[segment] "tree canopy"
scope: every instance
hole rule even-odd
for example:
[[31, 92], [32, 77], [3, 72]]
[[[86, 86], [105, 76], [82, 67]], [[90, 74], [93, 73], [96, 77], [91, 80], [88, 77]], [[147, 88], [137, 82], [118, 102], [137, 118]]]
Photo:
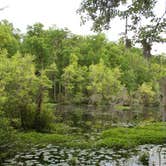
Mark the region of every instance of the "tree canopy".
[[130, 43], [128, 37], [128, 31], [133, 33], [133, 42], [138, 42], [142, 44], [143, 52], [144, 56], [148, 58], [148, 57], [152, 56], [151, 55], [152, 44], [155, 42], [165, 42], [165, 38], [164, 40], [162, 36], [164, 32], [165, 34], [166, 28], [165, 30], [166, 24], [165, 26], [166, 18], [166, 10], [164, 10], [161, 16], [158, 16], [154, 9], [158, 4], [158, 1], [154, 0], [141, 0], [137, 1], [133, 0], [134, 1], [120, 0], [83, 0], [79, 9], [78, 8], [78, 13], [81, 15], [82, 23], [84, 23], [89, 20], [93, 20], [93, 24], [92, 29], [96, 31], [107, 30], [111, 28], [111, 21], [117, 17], [126, 20], [125, 23], [125, 29], [124, 36], [126, 44], [126, 47], [130, 46]]

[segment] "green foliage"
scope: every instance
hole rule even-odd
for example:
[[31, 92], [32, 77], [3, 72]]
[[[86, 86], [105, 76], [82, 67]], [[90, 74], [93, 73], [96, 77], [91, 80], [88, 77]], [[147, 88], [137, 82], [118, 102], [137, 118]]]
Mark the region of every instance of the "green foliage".
[[155, 91], [154, 91], [151, 83], [144, 83], [138, 88], [138, 92], [140, 96], [140, 100], [139, 98], [140, 103], [146, 105], [152, 102], [154, 97], [155, 97]]
[[[123, 42], [115, 43], [108, 41], [104, 34], [91, 35], [85, 37], [73, 34], [66, 29], [60, 29], [53, 27], [45, 30], [41, 22], [28, 27], [27, 32], [23, 37], [20, 44], [20, 35], [16, 32], [12, 25], [7, 22], [1, 22], [0, 27], [0, 37], [2, 37], [0, 56], [0, 108], [12, 126], [18, 129], [33, 129], [44, 132], [52, 131], [52, 127], [56, 128], [53, 124], [54, 118], [53, 112], [48, 107], [48, 102], [72, 104], [92, 104], [96, 105], [105, 104], [116, 105], [120, 108], [127, 105], [129, 107], [135, 104], [149, 105], [159, 103], [160, 99], [160, 90], [158, 81], [162, 78], [166, 76], [166, 61], [164, 56], [157, 57], [153, 57], [149, 61], [142, 56], [141, 50], [137, 48], [126, 49]], [[71, 115], [73, 119], [73, 125], [79, 125], [80, 127], [90, 129], [91, 127], [91, 122], [82, 120], [82, 112], [73, 112]], [[20, 45], [22, 54], [18, 52]], [[60, 130], [57, 126], [57, 132]], [[116, 5], [121, 2], [117, 1]], [[62, 133], [66, 132], [65, 129]]]
[[71, 165], [75, 166], [79, 163], [77, 157], [72, 157], [69, 162]]
[[121, 75], [121, 73], [118, 67], [113, 69], [106, 67], [103, 61], [104, 60], [100, 60], [100, 63], [95, 65], [91, 65], [89, 68], [89, 84], [87, 87], [88, 90], [90, 94], [92, 103], [96, 102], [100, 104], [101, 104], [100, 102], [110, 103], [115, 101], [117, 96], [119, 95], [122, 90], [123, 87], [119, 79]]
[[[151, 55], [151, 51], [153, 42], [165, 42], [165, 40], [162, 36], [163, 32], [165, 32], [165, 26], [166, 12], [164, 9], [162, 16], [159, 17], [157, 13], [156, 14], [154, 8], [158, 5], [158, 1], [154, 0], [147, 0], [149, 1], [141, 0], [137, 1], [121, 0], [112, 0], [108, 1], [104, 0], [98, 0], [94, 1], [90, 0], [82, 0], [82, 2], [79, 9], [78, 8], [78, 12], [81, 16], [81, 20], [83, 24], [87, 21], [92, 20], [92, 28], [94, 31], [98, 31], [107, 30], [111, 28], [111, 21], [117, 17], [117, 16], [121, 19], [125, 19], [126, 24], [125, 25], [125, 32], [124, 36], [126, 44], [126, 48], [127, 48], [132, 44], [128, 45], [128, 41], [132, 42], [128, 38], [128, 31], [133, 32], [133, 41], [141, 43], [143, 48], [143, 53], [145, 57], [145, 58], [149, 58]], [[142, 21], [142, 20], [146, 19], [147, 21], [146, 22]]]
[[[143, 57], [140, 49], [136, 48], [130, 48], [126, 49], [122, 40], [118, 43], [109, 42], [106, 38], [104, 34], [85, 36], [74, 35], [66, 29], [60, 29], [53, 27], [45, 29], [41, 22], [28, 27], [27, 32], [22, 38], [18, 31], [11, 24], [3, 20], [0, 24], [0, 126], [0, 162], [7, 157], [15, 153], [15, 146], [27, 147], [32, 144], [51, 144], [84, 148], [88, 147], [105, 146], [113, 148], [128, 148], [147, 143], [165, 143], [166, 137], [166, 128], [165, 123], [159, 123], [146, 125], [142, 124], [139, 126], [131, 128], [118, 127], [112, 128], [92, 137], [87, 134], [83, 136], [81, 132], [85, 132], [95, 130], [99, 131], [109, 125], [99, 121], [90, 117], [88, 113], [81, 110], [72, 110], [68, 118], [66, 123], [56, 123], [56, 119], [54, 113], [55, 104], [89, 104], [98, 105], [102, 104], [114, 106], [118, 109], [128, 109], [138, 104], [144, 106], [155, 105], [159, 105], [161, 99], [160, 94], [159, 79], [166, 77], [166, 59], [163, 54], [157, 57], [151, 57], [150, 61]], [[127, 13], [119, 12], [119, 3], [128, 1], [123, 0], [109, 1], [108, 6], [111, 1], [112, 3], [110, 7], [112, 13], [104, 8], [97, 8], [103, 3], [98, 1], [84, 0], [82, 4], [81, 12], [90, 12], [90, 16], [94, 21], [94, 28], [99, 31], [103, 25], [105, 29], [109, 28], [110, 20], [118, 14], [121, 18], [130, 14], [134, 17], [130, 20], [136, 21], [135, 27], [139, 21], [139, 15], [150, 16], [154, 1], [134, 1]], [[165, 23], [159, 19], [155, 19], [151, 22], [158, 21], [157, 32], [154, 33], [155, 28], [152, 26], [140, 30], [138, 34], [141, 43], [147, 37], [145, 44], [152, 44], [152, 42], [157, 40]], [[43, 132], [43, 134], [34, 132], [22, 133], [16, 133], [13, 128], [25, 131], [30, 130]], [[147, 163], [147, 156], [143, 155], [140, 160]], [[75, 163], [77, 159], [73, 158], [70, 163]], [[100, 10], [105, 12], [96, 14]], [[94, 3], [99, 2], [97, 7]], [[45, 134], [49, 132], [53, 134]], [[114, 123], [117, 120], [113, 119]]]
[[43, 30], [43, 25], [41, 23], [37, 23], [32, 26], [29, 26], [28, 29], [27, 36], [26, 34], [23, 41], [22, 50], [25, 53], [30, 53], [31, 55], [35, 55], [35, 58], [37, 69], [43, 69], [54, 59], [51, 59], [52, 52], [47, 41], [47, 35], [46, 31]]
[[93, 22], [93, 29], [99, 31], [97, 30], [108, 29], [110, 28], [110, 22], [114, 17], [118, 15], [118, 6], [120, 5], [120, 1], [121, 2], [125, 3], [127, 1], [125, 0], [116, 0], [106, 1], [102, 0], [102, 1], [97, 0], [95, 1], [87, 0], [83, 0], [81, 4], [81, 6], [79, 10], [78, 11], [79, 14], [81, 14], [81, 18], [83, 23], [85, 23], [90, 18]]
[[11, 128], [9, 122], [7, 118], [6, 119], [4, 115], [1, 111], [0, 113], [0, 163], [7, 157], [9, 157], [12, 151], [13, 146], [14, 148], [15, 140], [15, 132], [12, 127]]
[[40, 145], [47, 144], [60, 145], [64, 146], [84, 148], [101, 147], [107, 147], [117, 149], [124, 148], [128, 149], [129, 148], [135, 147], [139, 145], [150, 143], [151, 144], [158, 144], [165, 143], [166, 135], [165, 131], [166, 129], [166, 124], [164, 123], [149, 123], [151, 124], [141, 125], [133, 128], [129, 128], [113, 127], [98, 134], [98, 136], [94, 135], [94, 139], [93, 140], [89, 139], [84, 139], [86, 138], [82, 135], [77, 135], [69, 133], [67, 135], [66, 133], [60, 134], [49, 134], [32, 132], [24, 133], [18, 133], [17, 136], [24, 144], [32, 144], [36, 145], [36, 144]]
[[139, 156], [139, 160], [143, 165], [148, 166], [149, 164], [149, 153], [147, 152], [145, 152]]
[[[17, 54], [9, 58], [6, 55], [3, 51], [0, 55], [1, 58], [0, 63], [0, 74], [1, 78], [0, 83], [1, 95], [0, 100], [1, 104], [1, 108], [6, 115], [10, 120], [12, 125], [14, 119], [20, 119], [22, 129], [30, 129], [34, 128], [34, 121], [36, 121], [35, 117], [36, 115], [37, 105], [36, 100], [38, 100], [38, 96], [37, 95], [40, 89], [41, 90], [42, 90], [43, 95], [47, 93], [47, 89], [49, 88], [51, 84], [50, 80], [49, 80], [46, 75], [44, 70], [39, 78], [35, 74], [35, 68], [33, 62], [33, 57], [29, 55], [25, 55], [24, 57], [19, 54]], [[48, 114], [45, 112], [41, 112], [40, 117], [41, 120], [42, 118], [42, 124], [40, 120], [40, 124], [43, 128], [43, 130], [48, 127], [49, 123], [51, 120], [52, 115]], [[46, 101], [44, 97], [43, 98], [42, 102]]]
[[36, 144], [40, 145], [51, 144], [63, 144], [67, 142], [70, 142], [71, 141], [73, 137], [71, 136], [66, 135], [54, 134], [41, 133], [33, 132], [30, 132], [26, 133], [18, 133], [18, 135], [17, 135], [20, 140], [22, 140], [22, 143], [26, 145], [28, 144], [32, 144], [36, 145]]
[[87, 36], [83, 38], [80, 37], [78, 42], [76, 46], [78, 49], [76, 53], [77, 54], [79, 58], [79, 62], [82, 66], [87, 65], [85, 66], [90, 66], [91, 64], [95, 64], [99, 63], [101, 57], [106, 57], [107, 53], [107, 49], [106, 48], [107, 44], [107, 40], [105, 35], [103, 34], [98, 34], [96, 35]]
[[[149, 61], [142, 57], [141, 49], [135, 48], [126, 49], [122, 42], [117, 43], [110, 42], [107, 40], [104, 34], [91, 35], [86, 37], [75, 35], [65, 29], [59, 29], [56, 27], [52, 27], [46, 30], [41, 23], [38, 23], [28, 27], [27, 34], [24, 35], [22, 46], [22, 51], [28, 53], [34, 54], [34, 61], [37, 68], [36, 74], [40, 75], [42, 69], [47, 77], [52, 81], [51, 88], [49, 85], [49, 94], [48, 99], [53, 102], [72, 103], [92, 103], [97, 104], [112, 103], [110, 102], [116, 103], [117, 100], [124, 100], [122, 99], [117, 99], [121, 96], [127, 96], [125, 97], [129, 102], [129, 106], [132, 102], [131, 99], [135, 96], [140, 86], [144, 83], [152, 83], [154, 89], [156, 94], [159, 94], [159, 89], [155, 89], [154, 83], [162, 77], [165, 76], [165, 66], [163, 57], [162, 62], [153, 58]], [[140, 2], [136, 5], [140, 5], [146, 6], [143, 2]], [[100, 73], [103, 74], [104, 79], [99, 78]], [[100, 60], [102, 59], [103, 63], [103, 67], [102, 67]], [[98, 74], [95, 76], [93, 72]], [[113, 84], [116, 84], [115, 89]]]
[[126, 72], [130, 72], [129, 71], [132, 73], [128, 74], [134, 77], [133, 78], [129, 78], [131, 79], [127, 81], [127, 85], [130, 80], [133, 81], [132, 79], [134, 79], [134, 81], [137, 85], [137, 87], [145, 81], [147, 81], [153, 78], [151, 76], [151, 71], [149, 69], [150, 64], [149, 64], [147, 60], [142, 57], [140, 53], [135, 50], [131, 50], [133, 49], [126, 51], [124, 56], [122, 60], [122, 65], [121, 67], [125, 74], [126, 75], [125, 71]]
[[76, 110], [74, 110], [69, 116], [71, 117], [69, 117], [71, 121], [71, 125], [74, 127], [81, 127], [81, 126], [83, 122], [82, 119], [83, 121], [83, 111], [80, 109]]
[[51, 110], [42, 110], [42, 111], [39, 116], [36, 123], [37, 123], [38, 126], [37, 131], [44, 132], [50, 132], [52, 129], [52, 123], [54, 123], [55, 117], [55, 116]]
[[[97, 31], [106, 30], [110, 29], [111, 25], [110, 24], [113, 19], [117, 16], [123, 19], [127, 17], [128, 19], [128, 16], [131, 20], [133, 24], [137, 24], [140, 20], [141, 19], [139, 18], [144, 16], [145, 18], [154, 16], [153, 13], [153, 9], [156, 2], [155, 0], [144, 1], [144, 0], [137, 1], [133, 1], [131, 2], [127, 0], [109, 0], [111, 1], [99, 0], [94, 1], [88, 0], [83, 0], [81, 4], [79, 10], [78, 8], [78, 12], [81, 16], [81, 19], [83, 24], [87, 21], [92, 20], [93, 22], [93, 27], [92, 25], [93, 30]], [[125, 8], [123, 8], [123, 5], [125, 5]]]
[[3, 91], [1, 98], [1, 101], [3, 101], [3, 105], [1, 105], [8, 116], [8, 117], [12, 117], [17, 116], [15, 117], [21, 116], [22, 112], [23, 114], [26, 106], [31, 103], [32, 105], [35, 96], [36, 86], [35, 87], [36, 83], [35, 69], [33, 63], [33, 58], [29, 55], [24, 56], [26, 57], [21, 57], [20, 53], [15, 55], [10, 58], [7, 58], [6, 54], [2, 52], [0, 55], [1, 56], [0, 67], [1, 82], [0, 87]]
[[58, 134], [65, 134], [63, 135], [68, 134], [72, 132], [71, 127], [63, 123], [52, 123], [51, 128], [51, 132]]
[[70, 103], [72, 102], [79, 103], [84, 101], [84, 93], [86, 85], [87, 69], [85, 66], [80, 66], [78, 63], [78, 57], [76, 55], [72, 55], [71, 58], [69, 66], [68, 65], [65, 69], [64, 67], [64, 72], [62, 76], [63, 82], [65, 89], [65, 97], [66, 102]]
[[14, 29], [12, 24], [11, 24], [6, 20], [4, 20], [0, 22], [0, 42], [1, 40], [0, 47], [1, 51], [2, 49], [6, 49], [8, 53], [8, 57], [9, 55], [10, 57], [18, 51], [20, 46], [19, 36], [18, 35], [17, 30]]
[[165, 125], [164, 123], [159, 123], [157, 124], [147, 124], [144, 126], [139, 126], [132, 128], [112, 128], [103, 132], [101, 140], [98, 141], [98, 146], [105, 146], [115, 148], [128, 148], [135, 147], [135, 146], [149, 143], [156, 144], [163, 143], [161, 142], [165, 141], [166, 136], [164, 131], [166, 126]]

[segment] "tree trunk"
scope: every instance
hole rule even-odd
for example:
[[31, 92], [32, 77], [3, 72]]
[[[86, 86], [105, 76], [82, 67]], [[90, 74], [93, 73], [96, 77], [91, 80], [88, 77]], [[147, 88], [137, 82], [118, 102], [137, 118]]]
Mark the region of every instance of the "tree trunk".
[[42, 102], [43, 98], [43, 94], [40, 90], [39, 95], [37, 101], [37, 106], [36, 113], [39, 114], [40, 114], [41, 110]]
[[126, 49], [127, 48], [131, 48], [132, 46], [131, 40], [127, 38], [126, 37], [125, 44]]
[[146, 40], [148, 39], [143, 39], [141, 42], [141, 43], [143, 47], [143, 54], [145, 58], [149, 59], [151, 56], [151, 48], [152, 50], [151, 44]]
[[162, 117], [162, 121], [166, 121], [166, 76], [164, 79], [163, 77], [160, 81], [161, 96], [160, 107], [160, 109]]
[[40, 116], [42, 109], [43, 98], [43, 94], [42, 87], [40, 87], [39, 90], [36, 102], [36, 106], [37, 104], [36, 109], [35, 117], [34, 128], [37, 130], [39, 130], [40, 126]]
[[126, 16], [125, 29], [125, 47], [127, 48], [131, 48], [132, 44], [131, 45], [131, 41], [132, 40], [128, 39], [128, 16]]

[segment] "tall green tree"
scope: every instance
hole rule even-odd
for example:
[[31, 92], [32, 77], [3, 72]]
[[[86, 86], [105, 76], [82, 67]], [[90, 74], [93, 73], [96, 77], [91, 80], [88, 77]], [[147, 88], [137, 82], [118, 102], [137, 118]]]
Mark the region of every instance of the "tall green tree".
[[28, 55], [26, 57], [22, 58], [20, 54], [16, 54], [16, 55], [9, 58], [3, 53], [1, 53], [0, 67], [1, 83], [1, 90], [2, 88], [4, 93], [2, 93], [1, 100], [4, 99], [2, 107], [5, 113], [11, 120], [15, 118], [20, 118], [21, 122], [21, 126], [24, 128], [25, 127], [25, 123], [24, 118], [26, 118], [26, 111], [30, 105], [29, 104], [33, 105], [35, 99], [36, 87], [35, 85], [37, 80], [36, 79], [34, 66], [32, 62], [32, 57]]
[[86, 87], [87, 77], [87, 67], [85, 66], [80, 66], [78, 63], [78, 57], [76, 55], [72, 55], [70, 60], [70, 64], [68, 66], [64, 68], [64, 72], [62, 76], [63, 84], [64, 88], [64, 92], [65, 100], [67, 103], [80, 103], [85, 102]]
[[[133, 0], [134, 1], [120, 0], [95, 0], [97, 1], [89, 0], [83, 0], [80, 9], [78, 9], [78, 13], [81, 14], [82, 22], [84, 23], [88, 20], [92, 20], [93, 24], [92, 29], [96, 31], [107, 30], [111, 28], [111, 22], [114, 18], [118, 16], [120, 18], [126, 20], [125, 23], [125, 30], [124, 34], [126, 45], [126, 47], [130, 47], [130, 41], [128, 38], [128, 31], [133, 32], [135, 33], [134, 38], [133, 36], [134, 41], [138, 42], [142, 44], [143, 52], [144, 56], [147, 58], [151, 56], [151, 51], [153, 42], [162, 42], [164, 41], [161, 36], [162, 33], [165, 32], [165, 22], [166, 11], [163, 11], [163, 15], [161, 16], [157, 16], [157, 15], [154, 11], [154, 7], [158, 4], [156, 0], [141, 0], [137, 1]], [[142, 24], [144, 19], [147, 19], [146, 24]]]
[[23, 53], [30, 53], [30, 54], [35, 56], [35, 60], [36, 66], [38, 70], [45, 69], [52, 61], [53, 56], [48, 42], [47, 41], [47, 34], [45, 30], [43, 29], [44, 27], [41, 23], [37, 23], [32, 26], [28, 26], [27, 30], [27, 34], [25, 35], [23, 39], [22, 50]]
[[92, 29], [96, 31], [101, 31], [102, 29], [106, 30], [110, 29], [110, 21], [118, 15], [119, 11], [118, 7], [119, 7], [121, 3], [126, 3], [126, 0], [83, 0], [79, 9], [78, 8], [78, 13], [81, 14], [82, 23], [84, 23], [88, 20], [90, 19], [94, 22], [93, 23]]
[[[15, 55], [10, 58], [8, 58], [6, 53], [2, 52], [0, 55], [0, 89], [2, 93], [1, 94], [0, 99], [1, 105], [1, 109], [10, 120], [12, 124], [14, 119], [16, 119], [20, 120], [21, 126], [21, 127], [25, 129], [34, 127], [33, 124], [35, 119], [34, 115], [39, 116], [42, 109], [41, 106], [44, 102], [44, 94], [46, 91], [50, 86], [50, 82], [46, 75], [43, 72], [40, 77], [37, 77], [35, 73], [35, 67], [33, 61], [34, 60], [32, 56], [28, 55], [22, 57], [22, 55], [18, 54]], [[41, 95], [42, 93], [42, 97], [40, 97]]]
[[87, 88], [89, 92], [90, 98], [90, 102], [97, 104], [103, 104], [103, 103], [107, 104], [111, 104], [116, 103], [120, 93], [122, 92], [123, 88], [123, 86], [120, 81], [121, 73], [118, 67], [113, 69], [108, 68], [104, 63], [102, 59], [101, 59], [99, 63], [95, 65], [91, 65], [89, 68], [89, 76], [88, 80], [89, 80]]
[[0, 49], [6, 49], [8, 52], [8, 56], [10, 56], [10, 57], [18, 51], [19, 51], [20, 47], [20, 37], [21, 39], [19, 32], [19, 30], [14, 28], [13, 25], [6, 20], [4, 20], [0, 22]]

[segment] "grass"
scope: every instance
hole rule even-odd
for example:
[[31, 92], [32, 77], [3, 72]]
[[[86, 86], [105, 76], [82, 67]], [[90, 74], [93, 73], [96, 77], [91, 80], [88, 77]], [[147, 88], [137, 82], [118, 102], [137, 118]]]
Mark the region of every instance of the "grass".
[[74, 138], [71, 136], [56, 134], [48, 134], [44, 133], [30, 132], [26, 132], [24, 133], [18, 133], [18, 137], [20, 141], [26, 144], [58, 144], [67, 142], [72, 140]]
[[97, 142], [97, 146], [105, 146], [113, 148], [131, 148], [139, 145], [146, 144], [161, 144], [166, 142], [166, 123], [153, 123], [149, 124], [146, 124], [131, 128], [126, 128], [122, 127], [118, 128], [119, 127], [109, 129], [102, 132], [100, 140]]
[[61, 146], [83, 148], [89, 148], [93, 145], [91, 141], [87, 141], [83, 136], [79, 135], [71, 135], [53, 134], [49, 134], [33, 132], [29, 132], [25, 133], [22, 132], [17, 134], [18, 140], [20, 142], [21, 146], [27, 147], [35, 145], [40, 145], [42, 146], [50, 144]]
[[19, 142], [20, 142], [24, 145], [45, 145], [50, 144], [62, 146], [77, 147], [81, 148], [102, 147], [108, 147], [117, 149], [124, 148], [126, 149], [135, 147], [136, 146], [144, 144], [161, 144], [166, 142], [166, 123], [152, 123], [148, 124], [142, 124], [136, 127], [131, 128], [119, 127], [113, 127], [109, 129], [104, 131], [97, 136], [95, 137], [92, 133], [93, 137], [93, 141], [91, 138], [91, 135], [87, 138], [82, 135], [69, 133], [68, 135], [66, 134], [51, 134], [32, 132], [22, 133], [18, 133], [17, 135]]
[[[95, 148], [106, 147], [116, 149], [128, 149], [133, 148], [139, 145], [148, 144], [161, 144], [166, 143], [166, 122], [164, 123], [141, 123], [141, 124], [137, 126], [132, 128], [122, 127], [112, 127], [100, 133], [83, 133], [77, 132], [72, 134], [70, 130], [64, 128], [64, 125], [62, 125], [58, 125], [58, 130], [54, 133], [49, 133], [27, 132], [17, 132], [15, 136], [16, 136], [15, 146], [8, 152], [1, 154], [5, 156], [0, 156], [1, 158], [5, 158], [7, 157], [9, 158], [13, 156], [18, 152], [22, 152], [31, 150], [31, 148], [37, 145], [37, 146], [42, 147], [47, 145], [50, 144], [56, 145], [64, 147], [71, 147], [84, 149], [85, 148]], [[60, 129], [60, 126], [62, 127], [63, 133]], [[58, 134], [58, 131], [60, 131]], [[69, 133], [66, 132], [68, 131]]]

